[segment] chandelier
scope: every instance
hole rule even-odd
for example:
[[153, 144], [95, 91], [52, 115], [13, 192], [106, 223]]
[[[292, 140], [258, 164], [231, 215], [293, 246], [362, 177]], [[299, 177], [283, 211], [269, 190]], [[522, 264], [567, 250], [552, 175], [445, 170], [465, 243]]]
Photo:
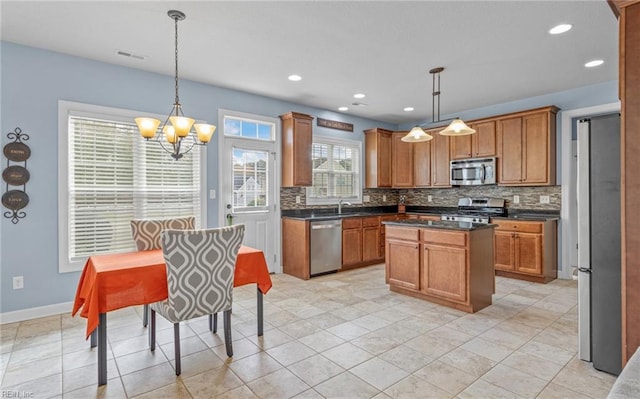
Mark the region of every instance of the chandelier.
[[[450, 119], [440, 120], [440, 73], [445, 69], [442, 67], [437, 67], [430, 70], [429, 72], [432, 76], [432, 123], [442, 122]], [[459, 136], [472, 134], [476, 132], [476, 131], [468, 126], [459, 118], [452, 118], [453, 120], [447, 127], [439, 132], [440, 135], [451, 136]], [[433, 136], [425, 132], [423, 128], [418, 125], [412, 128], [410, 132], [401, 139], [402, 141], [409, 142], [420, 142], [432, 140]], [[437, 101], [437, 109], [436, 106], [436, 99]]]
[[159, 132], [158, 128], [160, 125], [161, 121], [155, 118], [143, 117], [134, 118], [142, 137], [148, 141], [156, 142], [177, 161], [187, 153], [192, 150], [195, 145], [205, 145], [210, 141], [213, 134], [215, 132], [216, 126], [204, 123], [194, 123], [196, 120], [184, 116], [179, 99], [178, 60], [178, 21], [184, 20], [186, 16], [183, 12], [175, 10], [171, 10], [167, 13], [170, 18], [174, 20], [175, 28], [175, 99], [171, 111], [167, 117]]

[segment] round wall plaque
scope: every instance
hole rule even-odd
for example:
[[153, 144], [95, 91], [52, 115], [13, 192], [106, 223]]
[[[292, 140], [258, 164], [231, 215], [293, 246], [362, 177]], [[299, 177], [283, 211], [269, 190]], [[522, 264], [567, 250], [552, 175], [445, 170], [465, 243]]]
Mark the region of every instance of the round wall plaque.
[[30, 157], [31, 153], [30, 147], [23, 143], [19, 142], [14, 142], [4, 145], [3, 152], [5, 157], [11, 161], [17, 162], [21, 162], [25, 161]]
[[2, 175], [4, 181], [8, 184], [14, 186], [18, 186], [26, 184], [30, 178], [30, 173], [25, 167], [17, 165], [7, 167], [3, 172]]
[[27, 194], [23, 191], [17, 190], [10, 190], [3, 194], [2, 199], [2, 203], [5, 207], [14, 211], [21, 209], [27, 206], [29, 202], [29, 198]]

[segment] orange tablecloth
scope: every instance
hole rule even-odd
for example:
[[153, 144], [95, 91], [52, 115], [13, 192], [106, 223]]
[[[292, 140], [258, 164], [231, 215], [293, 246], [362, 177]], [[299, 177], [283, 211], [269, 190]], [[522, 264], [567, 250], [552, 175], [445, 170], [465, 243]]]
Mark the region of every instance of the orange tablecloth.
[[[168, 297], [166, 267], [163, 257], [162, 250], [151, 250], [116, 254], [100, 255], [90, 257], [84, 267], [76, 293], [72, 314], [75, 315], [82, 306], [80, 315], [88, 319], [86, 332], [88, 337], [99, 324], [99, 314], [129, 306], [147, 304], [163, 300]], [[272, 285], [267, 265], [262, 250], [241, 246], [236, 261], [234, 279], [234, 286], [256, 283], [261, 293], [266, 294]]]

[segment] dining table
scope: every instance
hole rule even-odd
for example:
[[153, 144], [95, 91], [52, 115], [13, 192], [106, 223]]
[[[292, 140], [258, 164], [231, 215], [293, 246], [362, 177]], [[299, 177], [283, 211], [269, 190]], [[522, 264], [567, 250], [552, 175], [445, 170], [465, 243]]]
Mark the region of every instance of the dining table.
[[[163, 255], [162, 249], [152, 250], [90, 256], [86, 262], [81, 275], [76, 293], [72, 313], [74, 317], [80, 310], [80, 316], [87, 319], [86, 338], [91, 337], [91, 347], [97, 346], [98, 356], [98, 385], [107, 384], [107, 312], [131, 306], [148, 304], [168, 299], [166, 266]], [[263, 251], [242, 245], [237, 255], [234, 273], [234, 287], [255, 283], [257, 287], [257, 336], [263, 336], [263, 295], [267, 293], [272, 286], [270, 275]]]

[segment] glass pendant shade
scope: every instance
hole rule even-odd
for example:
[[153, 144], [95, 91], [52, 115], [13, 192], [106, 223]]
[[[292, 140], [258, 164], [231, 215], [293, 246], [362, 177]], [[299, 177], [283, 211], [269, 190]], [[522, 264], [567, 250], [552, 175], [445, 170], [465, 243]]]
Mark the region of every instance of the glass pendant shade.
[[163, 128], [163, 132], [167, 141], [171, 144], [175, 144], [178, 140], [178, 136], [176, 135], [175, 128], [171, 125], [165, 125]]
[[427, 133], [419, 126], [414, 126], [408, 134], [401, 138], [401, 141], [406, 142], [422, 142], [432, 140], [434, 137]]
[[468, 135], [476, 133], [476, 131], [468, 126], [460, 119], [455, 119], [450, 123], [448, 127], [443, 130], [438, 133], [446, 136], [459, 136]]
[[189, 133], [195, 121], [194, 119], [186, 117], [180, 116], [171, 116], [169, 119], [172, 126], [173, 126], [178, 137], [186, 137]]
[[134, 119], [139, 129], [140, 133], [143, 138], [150, 139], [156, 135], [158, 127], [162, 121], [152, 118], [143, 117], [139, 117]]
[[194, 127], [197, 133], [198, 139], [200, 142], [204, 143], [208, 143], [210, 140], [216, 129], [216, 126], [208, 124], [194, 124]]

